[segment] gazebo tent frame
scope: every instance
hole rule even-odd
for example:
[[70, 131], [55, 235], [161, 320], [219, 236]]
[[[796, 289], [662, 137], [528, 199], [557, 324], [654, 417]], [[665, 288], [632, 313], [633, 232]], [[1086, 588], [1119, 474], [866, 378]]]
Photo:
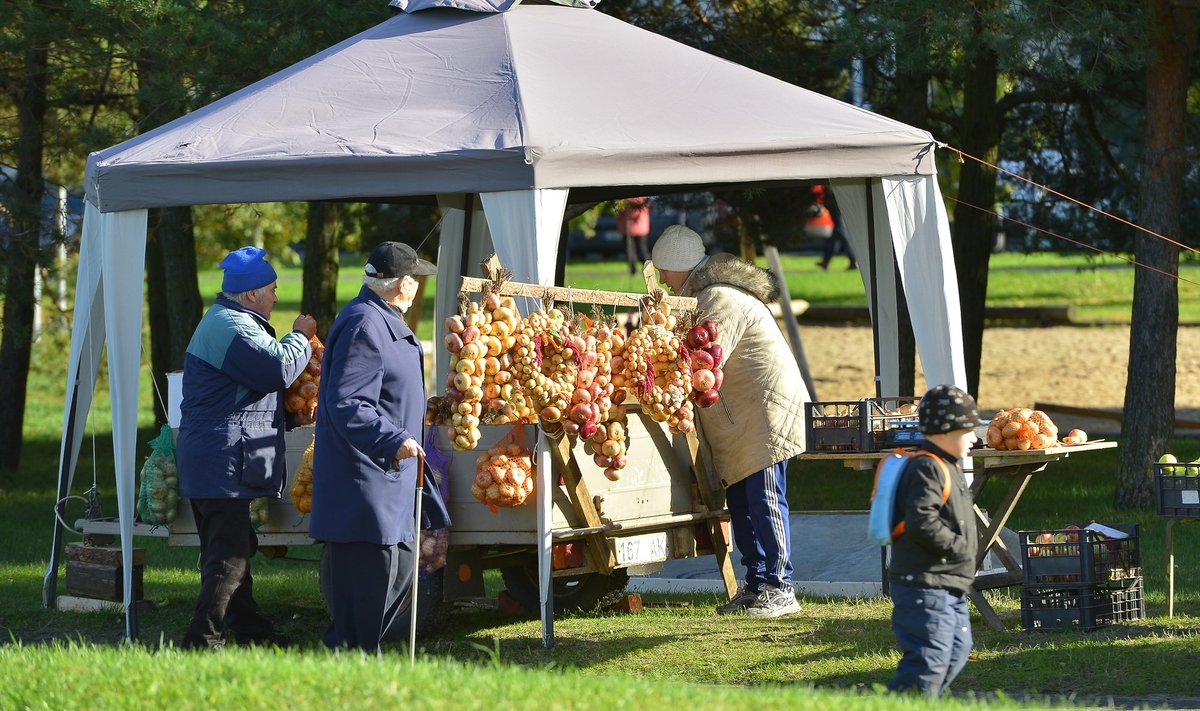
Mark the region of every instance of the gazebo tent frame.
[[[642, 30], [590, 9], [548, 5], [520, 5], [493, 15], [443, 8], [404, 13], [184, 117], [89, 157], [85, 179], [86, 197], [58, 478], [59, 502], [71, 488], [101, 355], [107, 345], [128, 638], [138, 636], [131, 584], [136, 462], [136, 432], [147, 208], [264, 201], [381, 200], [431, 196], [443, 207], [438, 284], [453, 285], [493, 249], [518, 281], [552, 285], [562, 220], [567, 201], [746, 185], [783, 185], [827, 178], [843, 212], [854, 249], [867, 287], [876, 334], [877, 390], [895, 394], [899, 378], [896, 323], [898, 287], [902, 285], [927, 381], [965, 385], [959, 304], [946, 212], [937, 183], [931, 134], [778, 80]], [[57, 525], [44, 584], [44, 604], [53, 607], [63, 532]], [[456, 308], [454, 288], [437, 293], [436, 322]], [[549, 566], [542, 564], [543, 618], [548, 600]], [[549, 497], [541, 497], [540, 525], [548, 520]], [[549, 529], [539, 525], [543, 553], [549, 549]], [[549, 466], [543, 466], [539, 490], [547, 490]]]

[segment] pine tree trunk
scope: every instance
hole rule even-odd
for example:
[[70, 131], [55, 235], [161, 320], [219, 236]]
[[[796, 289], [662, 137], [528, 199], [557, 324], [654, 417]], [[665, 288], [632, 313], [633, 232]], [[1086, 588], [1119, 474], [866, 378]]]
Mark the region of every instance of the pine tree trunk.
[[34, 276], [38, 264], [39, 241], [45, 216], [41, 205], [44, 192], [43, 160], [45, 117], [47, 108], [48, 50], [44, 43], [25, 52], [23, 72], [16, 98], [19, 134], [16, 141], [17, 171], [12, 199], [12, 233], [6, 260], [7, 272], [0, 355], [0, 400], [4, 405], [0, 410], [0, 468], [15, 469], [21, 464], [24, 415], [33, 336]]
[[[974, 208], [960, 204], [955, 206], [952, 244], [956, 268], [961, 310], [967, 383], [969, 392], [978, 397], [980, 369], [990, 254], [994, 222], [992, 216]], [[977, 48], [967, 67], [964, 89], [960, 142], [966, 152], [995, 164], [1002, 127], [1002, 121], [997, 109], [997, 58], [992, 50]], [[965, 203], [988, 210], [994, 209], [996, 182], [995, 170], [968, 159], [961, 167], [958, 198]]]
[[339, 269], [338, 251], [341, 243], [342, 207], [341, 203], [313, 201], [309, 203], [304, 256], [301, 312], [312, 315], [316, 319], [318, 336], [324, 340], [337, 314], [337, 285]]
[[[1169, 451], [1174, 428], [1178, 305], [1178, 246], [1139, 231], [1135, 241], [1135, 260], [1149, 268], [1136, 268], [1131, 324], [1129, 362], [1122, 428], [1122, 444], [1115, 501], [1117, 507], [1147, 509], [1155, 506], [1151, 463], [1161, 454]], [[1143, 153], [1140, 165], [1139, 223], [1148, 229], [1176, 240], [1180, 234], [1183, 179], [1188, 166], [1184, 126], [1191, 65], [1200, 33], [1200, 10], [1163, 0], [1147, 0], [1146, 5], [1151, 22], [1151, 51], [1146, 73], [1147, 98]]]

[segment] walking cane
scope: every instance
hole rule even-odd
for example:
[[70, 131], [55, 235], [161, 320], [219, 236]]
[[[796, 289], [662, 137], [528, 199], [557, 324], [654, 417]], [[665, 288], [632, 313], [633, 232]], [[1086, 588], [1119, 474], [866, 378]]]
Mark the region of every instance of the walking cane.
[[424, 455], [418, 455], [415, 502], [414, 541], [413, 563], [410, 587], [410, 633], [409, 637], [410, 653], [410, 663], [415, 664], [415, 645], [418, 607], [417, 603], [418, 583], [418, 576], [421, 553], [420, 539], [421, 535], [422, 511], [421, 513], [425, 470]]

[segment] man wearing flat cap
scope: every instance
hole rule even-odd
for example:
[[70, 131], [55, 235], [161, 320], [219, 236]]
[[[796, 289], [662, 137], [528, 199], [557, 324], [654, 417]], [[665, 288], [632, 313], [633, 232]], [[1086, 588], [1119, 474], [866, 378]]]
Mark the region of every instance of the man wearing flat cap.
[[231, 252], [220, 264], [224, 272], [221, 292], [196, 328], [185, 354], [176, 460], [181, 494], [189, 498], [200, 539], [201, 589], [192, 620], [181, 645], [185, 648], [219, 649], [224, 645], [227, 626], [240, 644], [283, 642], [268, 619], [259, 613], [253, 596], [250, 560], [257, 548], [257, 539], [250, 520], [250, 500], [263, 497], [279, 499], [286, 482], [284, 412], [278, 393], [297, 380], [312, 356], [309, 341], [316, 331], [316, 321], [306, 314], [295, 318], [292, 331], [277, 341], [269, 319], [276, 301], [276, 274], [262, 249], [247, 246]]
[[367, 260], [361, 293], [339, 313], [327, 337], [317, 415], [313, 473], [313, 505], [308, 532], [314, 539], [325, 542], [320, 574], [332, 620], [323, 640], [330, 649], [349, 648], [379, 654], [381, 641], [392, 623], [409, 604], [408, 574], [416, 554], [414, 516], [417, 456], [424, 456], [422, 432], [426, 395], [422, 346], [403, 318], [418, 292], [415, 276], [436, 274], [436, 267], [400, 242], [384, 242], [374, 249]]
[[792, 353], [766, 304], [778, 299], [781, 287], [771, 273], [725, 253], [707, 257], [700, 235], [683, 225], [673, 225], [665, 230], [653, 248], [652, 260], [663, 280], [677, 296], [695, 296], [702, 319], [713, 319], [717, 325], [717, 340], [724, 352], [724, 380], [719, 401], [710, 408], [697, 410], [700, 435], [718, 479], [724, 485], [734, 540], [748, 574], [732, 600], [718, 608], [717, 613], [777, 617], [800, 611], [792, 585], [789, 512], [786, 496], [786, 471], [789, 458], [804, 451], [804, 407], [809, 395]]

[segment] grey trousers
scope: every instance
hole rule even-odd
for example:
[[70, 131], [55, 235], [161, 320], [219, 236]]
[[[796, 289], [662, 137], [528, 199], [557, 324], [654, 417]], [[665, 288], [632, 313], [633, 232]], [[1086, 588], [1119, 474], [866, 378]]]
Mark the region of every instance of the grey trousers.
[[324, 644], [331, 649], [350, 648], [380, 654], [380, 642], [397, 616], [409, 606], [409, 585], [413, 562], [411, 544], [382, 545], [369, 543], [339, 543], [327, 542], [323, 552], [320, 566], [321, 588], [327, 595], [326, 602], [333, 621], [323, 637]]

